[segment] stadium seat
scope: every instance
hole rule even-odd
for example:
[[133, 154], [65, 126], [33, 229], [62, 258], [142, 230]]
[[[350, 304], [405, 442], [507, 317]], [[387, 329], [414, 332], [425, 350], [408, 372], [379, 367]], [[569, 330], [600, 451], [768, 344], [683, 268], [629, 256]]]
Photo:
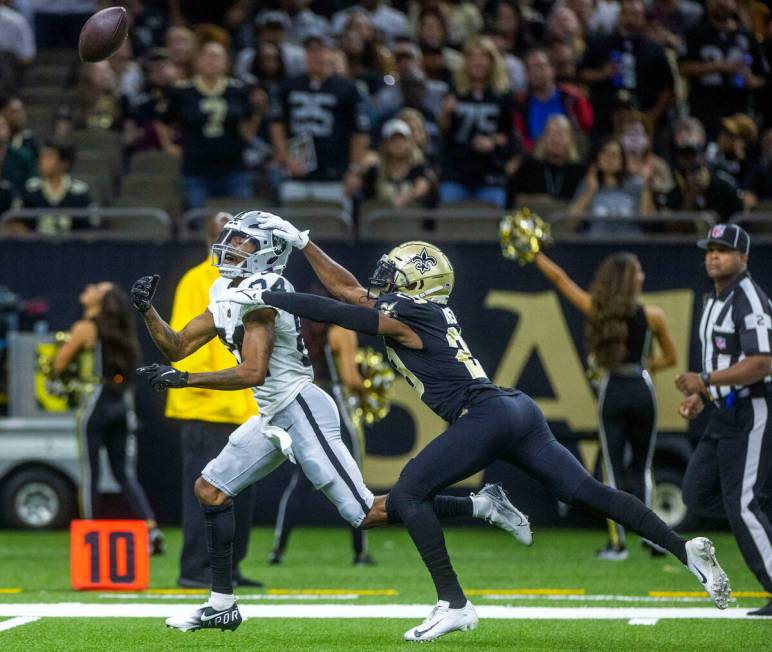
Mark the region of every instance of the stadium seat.
[[61, 89], [65, 87], [68, 75], [68, 68], [56, 65], [36, 65], [25, 72], [24, 79], [24, 83], [26, 87], [44, 88], [54, 88]]
[[121, 133], [102, 129], [85, 129], [73, 131], [72, 139], [79, 150], [75, 158], [93, 158], [97, 157], [103, 160], [105, 165], [109, 167], [110, 173], [116, 178], [121, 174], [123, 162], [123, 145]]
[[135, 153], [130, 157], [129, 170], [132, 173], [141, 173], [145, 174], [160, 173], [168, 176], [179, 174], [180, 166], [180, 162], [177, 158], [156, 150], [149, 150]]
[[38, 50], [35, 60], [35, 65], [49, 65], [69, 68], [76, 61], [77, 51], [73, 48], [46, 48]]
[[45, 136], [51, 132], [54, 106], [26, 106], [27, 120], [27, 127], [40, 136]]
[[86, 182], [89, 186], [92, 197], [95, 203], [100, 206], [107, 206], [111, 204], [113, 195], [112, 182], [110, 178], [103, 174], [97, 173], [77, 172], [73, 171], [73, 177]]
[[36, 106], [45, 106], [50, 108], [58, 106], [62, 104], [74, 104], [75, 100], [74, 92], [63, 88], [39, 87], [26, 87], [20, 92], [20, 96], [27, 107]]
[[148, 207], [157, 208], [164, 211], [174, 218], [181, 214], [181, 193], [177, 177], [170, 178], [152, 174], [127, 174], [122, 180], [120, 193], [114, 204], [118, 207]]

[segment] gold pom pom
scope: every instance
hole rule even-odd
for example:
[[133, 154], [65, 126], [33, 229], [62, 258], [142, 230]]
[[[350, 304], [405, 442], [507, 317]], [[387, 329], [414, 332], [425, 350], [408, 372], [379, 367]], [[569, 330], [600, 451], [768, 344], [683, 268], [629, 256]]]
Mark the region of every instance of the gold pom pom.
[[384, 418], [389, 412], [393, 395], [393, 388], [395, 375], [381, 353], [370, 347], [358, 349], [355, 360], [363, 380], [363, 390], [351, 397], [354, 401], [354, 418], [359, 424], [371, 425]]
[[533, 261], [538, 253], [546, 246], [552, 244], [551, 225], [525, 207], [513, 214], [505, 215], [500, 222], [499, 231], [500, 243], [503, 256], [508, 259], [517, 260], [520, 265], [524, 265]]

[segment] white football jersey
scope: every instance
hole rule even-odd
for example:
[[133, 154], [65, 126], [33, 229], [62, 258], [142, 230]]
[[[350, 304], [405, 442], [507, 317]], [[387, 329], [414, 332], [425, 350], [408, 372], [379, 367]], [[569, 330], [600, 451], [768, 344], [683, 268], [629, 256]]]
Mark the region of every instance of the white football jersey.
[[[279, 309], [273, 308], [277, 312], [273, 350], [268, 365], [268, 371], [264, 384], [252, 390], [262, 415], [267, 419], [276, 415], [292, 401], [304, 386], [313, 381], [313, 371], [300, 330], [300, 321], [298, 317]], [[226, 291], [236, 288], [250, 288], [294, 292], [294, 287], [286, 278], [272, 272], [261, 272], [239, 279], [218, 278], [210, 289], [210, 299], [209, 310], [213, 315], [219, 338], [240, 363], [242, 346], [244, 334], [242, 315], [254, 310], [254, 306], [245, 306], [229, 301], [219, 301]]]

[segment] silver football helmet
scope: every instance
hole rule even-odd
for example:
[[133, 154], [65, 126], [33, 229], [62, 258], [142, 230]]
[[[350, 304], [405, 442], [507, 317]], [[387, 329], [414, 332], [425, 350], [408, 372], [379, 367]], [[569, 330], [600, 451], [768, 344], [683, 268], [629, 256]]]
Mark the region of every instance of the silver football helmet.
[[211, 249], [213, 266], [218, 268], [221, 276], [228, 278], [235, 278], [260, 272], [269, 271], [281, 274], [285, 267], [292, 248], [287, 242], [274, 236], [271, 229], [261, 229], [258, 225], [260, 221], [275, 216], [270, 213], [255, 210], [242, 212], [234, 216], [224, 227]]

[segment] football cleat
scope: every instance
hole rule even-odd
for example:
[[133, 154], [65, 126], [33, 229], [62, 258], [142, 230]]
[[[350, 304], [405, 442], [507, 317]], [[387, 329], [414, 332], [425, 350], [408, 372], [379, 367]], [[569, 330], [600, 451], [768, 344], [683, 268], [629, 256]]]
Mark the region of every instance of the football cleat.
[[245, 619], [241, 615], [236, 603], [224, 610], [216, 610], [207, 603], [188, 613], [168, 618], [165, 622], [168, 627], [177, 629], [181, 631], [194, 631], [202, 629], [236, 630]]
[[159, 527], [152, 527], [149, 532], [149, 542], [150, 554], [151, 556], [162, 555], [165, 553], [165, 538]]
[[471, 602], [467, 601], [464, 607], [457, 609], [451, 609], [448, 602], [440, 600], [427, 617], [421, 624], [407, 631], [404, 635], [405, 641], [421, 642], [432, 641], [444, 635], [454, 631], [465, 631], [474, 630], [478, 624], [478, 618], [475, 610]]
[[685, 546], [687, 558], [687, 566], [703, 585], [709, 596], [719, 609], [726, 609], [731, 595], [731, 588], [728, 577], [718, 563], [715, 553], [714, 544], [708, 539], [704, 537], [696, 537], [686, 542]]
[[628, 549], [624, 546], [619, 546], [609, 543], [606, 547], [595, 552], [595, 557], [598, 559], [608, 561], [625, 561], [628, 557]]
[[531, 545], [533, 541], [532, 534], [527, 516], [518, 510], [510, 501], [506, 493], [499, 483], [486, 485], [476, 494], [469, 494], [475, 506], [475, 516], [479, 516], [488, 522], [510, 533], [519, 541], [525, 545]]

